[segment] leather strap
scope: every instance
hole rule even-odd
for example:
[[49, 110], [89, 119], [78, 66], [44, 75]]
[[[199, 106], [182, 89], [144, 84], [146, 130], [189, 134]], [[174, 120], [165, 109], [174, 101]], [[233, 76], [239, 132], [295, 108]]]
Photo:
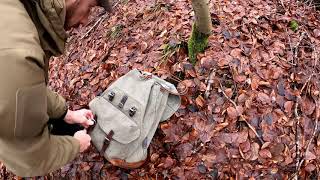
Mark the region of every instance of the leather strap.
[[106, 150], [110, 144], [111, 141], [114, 134], [114, 132], [112, 129], [105, 137], [105, 139], [103, 143], [102, 149], [100, 151], [100, 155], [103, 156]]

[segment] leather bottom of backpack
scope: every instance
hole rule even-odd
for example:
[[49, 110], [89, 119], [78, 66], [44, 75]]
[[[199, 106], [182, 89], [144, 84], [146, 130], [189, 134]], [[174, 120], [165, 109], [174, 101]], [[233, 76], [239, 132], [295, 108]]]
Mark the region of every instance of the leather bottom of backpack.
[[141, 161], [133, 163], [129, 163], [124, 160], [120, 159], [108, 159], [109, 162], [115, 166], [120, 167], [126, 169], [131, 169], [138, 168], [144, 164], [146, 160]]

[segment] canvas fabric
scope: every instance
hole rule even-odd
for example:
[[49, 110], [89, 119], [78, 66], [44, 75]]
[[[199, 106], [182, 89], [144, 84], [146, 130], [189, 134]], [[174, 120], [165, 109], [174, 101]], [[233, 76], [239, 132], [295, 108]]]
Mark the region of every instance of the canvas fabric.
[[[89, 107], [97, 117], [97, 124], [91, 133], [92, 142], [100, 152], [107, 136], [112, 130], [114, 133], [106, 150], [101, 154], [114, 165], [125, 168], [136, 168], [142, 165], [147, 157], [148, 148], [158, 126], [160, 122], [168, 119], [177, 111], [180, 105], [180, 97], [174, 85], [154, 75], [134, 69], [114, 82], [102, 95], [95, 98], [89, 103]], [[136, 110], [132, 116], [132, 109]]]

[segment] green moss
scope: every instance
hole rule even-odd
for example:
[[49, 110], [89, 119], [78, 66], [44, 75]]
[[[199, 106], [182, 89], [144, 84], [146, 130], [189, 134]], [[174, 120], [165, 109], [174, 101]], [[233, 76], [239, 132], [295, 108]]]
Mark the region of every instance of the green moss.
[[188, 49], [189, 59], [192, 64], [195, 65], [197, 60], [196, 58], [198, 53], [200, 53], [204, 51], [207, 48], [208, 44], [208, 39], [209, 35], [199, 32], [197, 28], [195, 22], [193, 25], [191, 37], [189, 38], [188, 45]]
[[118, 25], [117, 25], [111, 28], [112, 29], [108, 31], [106, 35], [106, 37], [114, 39], [119, 37], [120, 36], [122, 31], [124, 27], [124, 25], [120, 24]]
[[293, 21], [290, 21], [289, 25], [292, 31], [296, 32], [298, 30], [299, 26], [298, 22], [295, 20], [291, 20]]

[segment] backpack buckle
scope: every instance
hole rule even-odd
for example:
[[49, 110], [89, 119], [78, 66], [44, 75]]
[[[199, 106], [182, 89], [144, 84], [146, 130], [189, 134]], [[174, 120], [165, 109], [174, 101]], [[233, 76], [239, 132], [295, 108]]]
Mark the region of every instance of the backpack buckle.
[[135, 107], [131, 107], [129, 110], [129, 116], [132, 117], [134, 116], [137, 110], [137, 108]]
[[112, 91], [108, 93], [108, 97], [109, 101], [112, 101], [114, 99], [115, 95], [116, 94]]

